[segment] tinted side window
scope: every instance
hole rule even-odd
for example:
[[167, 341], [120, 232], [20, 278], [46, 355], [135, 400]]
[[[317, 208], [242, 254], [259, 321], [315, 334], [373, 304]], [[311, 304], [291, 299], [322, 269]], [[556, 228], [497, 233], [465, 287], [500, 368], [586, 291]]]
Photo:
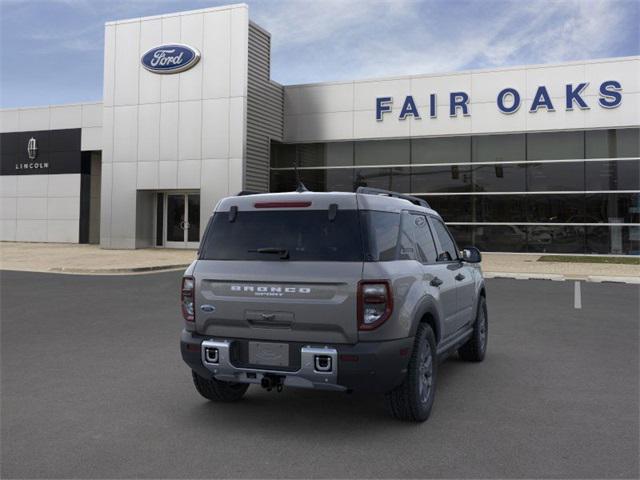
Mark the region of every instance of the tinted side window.
[[444, 225], [440, 220], [432, 219], [435, 235], [438, 237], [442, 250], [439, 254], [438, 261], [450, 261], [458, 258], [457, 249], [453, 239]]
[[418, 259], [424, 263], [428, 263], [435, 262], [437, 255], [436, 248], [429, 225], [425, 216], [421, 215], [412, 215], [415, 232], [416, 247], [418, 251], [417, 254]]
[[373, 211], [361, 211], [361, 221], [364, 230], [363, 235], [365, 247], [365, 257], [367, 261], [391, 261], [396, 259], [396, 255], [400, 226], [400, 215], [397, 213]]
[[417, 258], [415, 244], [414, 220], [413, 216], [407, 212], [403, 212], [401, 216], [401, 228], [399, 241], [400, 247], [397, 259], [400, 260], [416, 260]]

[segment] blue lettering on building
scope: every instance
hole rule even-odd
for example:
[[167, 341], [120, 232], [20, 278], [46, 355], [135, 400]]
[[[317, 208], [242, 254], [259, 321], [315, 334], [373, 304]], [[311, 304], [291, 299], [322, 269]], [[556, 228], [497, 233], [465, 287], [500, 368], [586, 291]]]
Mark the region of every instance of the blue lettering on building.
[[383, 121], [383, 113], [392, 111], [391, 110], [392, 97], [377, 97], [376, 100], [376, 121]]
[[462, 109], [463, 116], [468, 116], [469, 114], [468, 106], [469, 98], [468, 94], [465, 92], [450, 92], [450, 110], [449, 115], [452, 117], [458, 116], [457, 115], [458, 108]]
[[400, 120], [404, 120], [408, 115], [412, 115], [415, 118], [420, 119], [419, 113], [412, 95], [408, 95], [405, 99], [399, 118]]
[[[519, 109], [521, 102], [520, 93], [514, 88], [505, 88], [499, 92], [497, 99], [497, 105], [499, 109], [502, 113], [509, 114], [515, 113]], [[510, 98], [511, 105], [507, 107], [506, 100]]]
[[588, 105], [581, 96], [582, 91], [588, 86], [588, 82], [584, 82], [579, 84], [574, 88], [572, 84], [567, 84], [565, 88], [566, 108], [567, 112], [573, 110], [574, 101], [578, 105], [581, 110], [589, 109]]
[[[608, 80], [601, 83], [598, 89], [599, 96], [598, 103], [602, 108], [612, 109], [621, 105], [622, 99], [622, 86], [620, 82], [615, 80]], [[590, 108], [586, 100], [586, 91], [590, 82], [581, 82], [576, 84], [571, 83], [565, 84], [565, 111], [573, 111], [576, 106], [581, 110], [586, 110]], [[496, 104], [499, 111], [504, 114], [512, 114], [518, 111], [523, 101], [520, 93], [516, 88], [506, 87], [499, 92], [496, 98]], [[465, 116], [471, 116], [469, 105], [470, 99], [469, 93], [463, 91], [449, 92], [449, 117], [457, 117], [460, 111]], [[537, 87], [528, 113], [534, 113], [542, 108], [552, 113], [555, 109], [549, 91], [546, 86], [542, 85]], [[417, 120], [421, 118], [414, 95], [407, 95], [404, 99], [397, 119], [404, 120], [410, 116]], [[382, 121], [385, 113], [392, 113], [393, 98], [386, 97], [376, 97], [376, 121]], [[437, 93], [428, 93], [429, 118], [433, 119], [437, 118]]]
[[536, 112], [539, 108], [543, 107], [547, 109], [547, 111], [555, 111], [551, 99], [547, 90], [545, 86], [540, 86], [535, 93], [531, 107], [529, 111], [532, 113]]
[[601, 83], [599, 91], [600, 97], [598, 101], [600, 105], [604, 108], [615, 108], [619, 106], [621, 102], [622, 98], [621, 92], [622, 88], [621, 84], [618, 81], [612, 80]]

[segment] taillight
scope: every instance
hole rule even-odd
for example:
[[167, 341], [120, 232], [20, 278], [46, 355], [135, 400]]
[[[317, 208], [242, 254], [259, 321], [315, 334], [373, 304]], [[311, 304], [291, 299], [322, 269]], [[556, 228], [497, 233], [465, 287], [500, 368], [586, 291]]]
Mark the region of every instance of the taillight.
[[390, 282], [386, 280], [369, 280], [359, 282], [358, 289], [358, 326], [359, 330], [371, 330], [377, 328], [391, 316], [393, 305]]
[[195, 281], [193, 277], [182, 277], [181, 296], [181, 307], [183, 316], [186, 321], [193, 322], [195, 321], [195, 312], [194, 297]]

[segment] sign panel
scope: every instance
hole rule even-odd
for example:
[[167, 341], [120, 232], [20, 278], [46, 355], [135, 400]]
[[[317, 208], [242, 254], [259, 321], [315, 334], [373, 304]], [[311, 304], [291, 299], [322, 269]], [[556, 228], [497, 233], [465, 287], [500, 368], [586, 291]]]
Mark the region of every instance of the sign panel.
[[196, 48], [181, 44], [168, 44], [155, 47], [147, 51], [141, 58], [141, 62], [144, 68], [151, 72], [161, 74], [170, 74], [182, 72], [191, 68], [197, 64], [200, 58], [200, 53]]

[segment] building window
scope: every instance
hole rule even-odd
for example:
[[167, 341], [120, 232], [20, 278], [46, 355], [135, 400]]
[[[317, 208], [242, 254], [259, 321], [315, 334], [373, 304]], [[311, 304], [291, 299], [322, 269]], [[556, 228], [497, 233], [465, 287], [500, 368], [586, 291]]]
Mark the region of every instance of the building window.
[[441, 138], [411, 139], [411, 163], [415, 165], [426, 164], [449, 163], [463, 163], [471, 161], [471, 137], [445, 137]]
[[584, 159], [584, 132], [580, 131], [574, 131], [572, 132], [552, 132], [527, 134], [527, 160], [546, 160], [569, 159]]
[[363, 141], [355, 143], [355, 166], [368, 165], [398, 165], [402, 164], [407, 165], [410, 163], [410, 144], [409, 140], [383, 140], [379, 141]]
[[525, 134], [511, 134], [507, 135], [490, 135], [473, 137], [472, 162], [491, 162], [518, 161], [526, 159], [526, 139]]

